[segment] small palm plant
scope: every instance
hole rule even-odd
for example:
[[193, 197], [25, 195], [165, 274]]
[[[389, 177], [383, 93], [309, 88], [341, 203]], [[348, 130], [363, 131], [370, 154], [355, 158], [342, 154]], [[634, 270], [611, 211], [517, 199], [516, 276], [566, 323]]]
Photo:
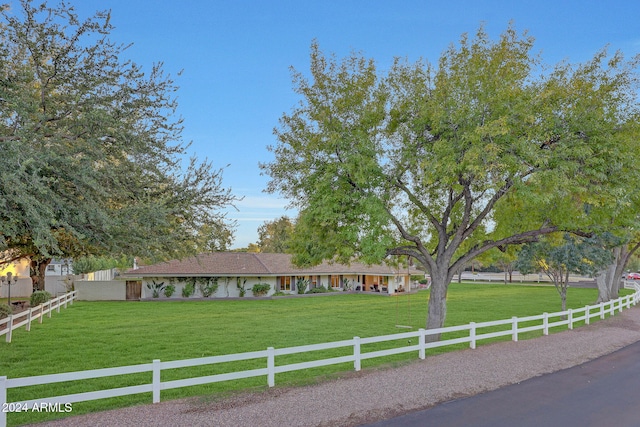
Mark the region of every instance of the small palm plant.
[[155, 280], [152, 280], [152, 283], [147, 283], [147, 288], [151, 290], [153, 298], [159, 298], [160, 294], [163, 290], [165, 286], [163, 282], [158, 283], [157, 284]]

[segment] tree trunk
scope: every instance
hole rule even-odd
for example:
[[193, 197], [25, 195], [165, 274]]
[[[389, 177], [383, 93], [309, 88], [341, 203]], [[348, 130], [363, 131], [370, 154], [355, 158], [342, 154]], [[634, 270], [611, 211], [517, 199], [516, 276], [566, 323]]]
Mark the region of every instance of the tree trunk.
[[30, 265], [30, 274], [34, 291], [45, 291], [45, 274], [47, 266], [51, 262], [51, 258], [32, 257]]
[[[434, 329], [443, 328], [446, 316], [446, 297], [449, 281], [448, 276], [444, 273], [436, 274], [432, 274], [432, 281], [430, 291], [426, 329]], [[425, 338], [425, 342], [434, 342], [440, 340], [440, 334], [436, 334], [434, 335], [430, 335]]]
[[598, 290], [598, 298], [596, 303], [605, 302], [618, 297], [620, 282], [624, 269], [629, 257], [629, 251], [626, 245], [624, 245], [613, 249], [613, 254], [614, 258], [611, 264], [599, 272], [596, 276], [596, 283]]
[[[567, 309], [566, 298], [567, 300], [567, 294], [569, 282], [569, 271], [567, 268], [567, 270], [564, 277], [564, 283], [561, 278], [561, 311], [566, 311]], [[561, 318], [566, 319], [566, 315]]]
[[610, 294], [611, 298], [615, 299], [619, 297], [619, 293], [620, 283], [624, 273], [624, 269], [630, 257], [631, 253], [627, 245], [622, 246], [614, 249], [615, 265], [615, 269], [612, 279], [611, 277]]
[[598, 273], [595, 278], [598, 291], [598, 297], [596, 303], [597, 304], [602, 302], [606, 302], [610, 300], [609, 290], [607, 277], [611, 269], [607, 268]]

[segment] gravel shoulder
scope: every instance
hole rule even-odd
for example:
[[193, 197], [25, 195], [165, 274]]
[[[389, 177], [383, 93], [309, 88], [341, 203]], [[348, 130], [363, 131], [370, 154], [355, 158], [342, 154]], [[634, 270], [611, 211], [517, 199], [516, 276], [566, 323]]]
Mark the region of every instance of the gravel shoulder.
[[315, 426], [320, 427], [355, 426], [397, 416], [407, 412], [427, 408], [445, 401], [489, 391], [534, 377], [574, 366], [607, 354], [640, 340], [640, 307], [634, 307], [615, 316], [577, 329], [519, 342], [504, 342], [478, 346], [476, 350], [471, 349], [433, 356], [394, 368], [372, 369], [346, 375], [342, 378], [308, 386], [291, 388], [277, 387], [261, 392], [247, 393], [212, 402], [194, 398], [145, 405], [77, 416], [37, 425], [48, 426], [191, 426], [241, 427], [246, 426]]

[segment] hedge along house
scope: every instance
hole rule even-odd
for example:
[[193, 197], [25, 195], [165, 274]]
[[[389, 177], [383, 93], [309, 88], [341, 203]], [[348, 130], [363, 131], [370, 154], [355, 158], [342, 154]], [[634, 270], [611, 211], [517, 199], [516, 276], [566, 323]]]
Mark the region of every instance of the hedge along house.
[[268, 296], [278, 291], [295, 295], [303, 285], [307, 291], [319, 287], [337, 290], [365, 291], [392, 294], [408, 290], [410, 285], [410, 274], [424, 274], [413, 268], [409, 271], [407, 267], [397, 268], [385, 265], [373, 265], [369, 266], [355, 262], [348, 265], [326, 262], [314, 267], [300, 268], [293, 265], [289, 254], [269, 253], [213, 252], [182, 260], [175, 260], [130, 270], [123, 275], [131, 285], [137, 281], [139, 290], [140, 298], [151, 298], [154, 285], [174, 285], [176, 289], [173, 297], [181, 297], [183, 289], [190, 283], [195, 286], [195, 296], [204, 296], [202, 286], [217, 284], [215, 292], [209, 296], [219, 298], [228, 297], [253, 296], [251, 289], [256, 284], [269, 284]]

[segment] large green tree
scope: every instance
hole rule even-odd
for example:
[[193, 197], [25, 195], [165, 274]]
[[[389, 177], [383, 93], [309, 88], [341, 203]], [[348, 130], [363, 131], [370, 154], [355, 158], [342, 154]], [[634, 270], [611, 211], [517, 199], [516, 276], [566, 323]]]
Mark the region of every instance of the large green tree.
[[54, 7], [32, 4], [31, 0], [22, 0], [17, 7], [3, 6], [0, 39], [0, 207], [0, 249], [6, 261], [21, 257], [31, 257], [33, 282], [41, 289], [44, 270], [51, 258], [95, 254], [126, 254], [157, 258], [180, 256], [202, 248], [225, 247], [232, 237], [232, 230], [219, 210], [235, 200], [230, 191], [222, 186], [222, 170], [212, 168], [211, 162], [185, 158], [188, 145], [181, 140], [182, 122], [176, 115], [175, 84], [158, 63], [146, 72], [138, 65], [126, 59], [126, 46], [110, 42], [109, 35], [112, 29], [109, 12], [100, 12], [83, 21], [66, 2]]
[[387, 72], [379, 72], [374, 61], [355, 53], [341, 61], [323, 55], [315, 42], [312, 46], [310, 76], [294, 71], [294, 88], [303, 100], [291, 113], [283, 115], [275, 132], [279, 143], [271, 148], [276, 159], [261, 166], [271, 179], [267, 190], [285, 195], [301, 211], [296, 226], [296, 262], [313, 264], [327, 259], [379, 261], [390, 255], [410, 255], [427, 268], [432, 280], [426, 327], [439, 328], [445, 324], [447, 287], [458, 269], [489, 249], [528, 242], [559, 229], [586, 228], [597, 219], [584, 206], [607, 204], [612, 198], [609, 176], [627, 166], [638, 143], [624, 129], [636, 116], [635, 62], [626, 62], [619, 53], [611, 56], [602, 50], [589, 62], [576, 66], [565, 63], [547, 69], [537, 55], [532, 55], [533, 39], [509, 27], [495, 42], [481, 28], [473, 39], [466, 36], [443, 52], [436, 67], [422, 61], [413, 64], [397, 59]]
[[541, 272], [548, 276], [554, 285], [561, 299], [561, 311], [567, 311], [566, 301], [569, 284], [569, 275], [573, 273], [592, 277], [606, 265], [612, 262], [611, 243], [617, 239], [612, 240], [612, 236], [597, 236], [585, 238], [565, 233], [558, 233], [544, 236], [539, 241], [525, 244], [518, 254], [516, 266], [524, 275], [536, 272]]
[[265, 221], [265, 223], [258, 228], [258, 245], [260, 249], [260, 252], [275, 253], [284, 253], [288, 252], [291, 237], [294, 231], [294, 225], [290, 218], [286, 216], [282, 216], [271, 221]]

